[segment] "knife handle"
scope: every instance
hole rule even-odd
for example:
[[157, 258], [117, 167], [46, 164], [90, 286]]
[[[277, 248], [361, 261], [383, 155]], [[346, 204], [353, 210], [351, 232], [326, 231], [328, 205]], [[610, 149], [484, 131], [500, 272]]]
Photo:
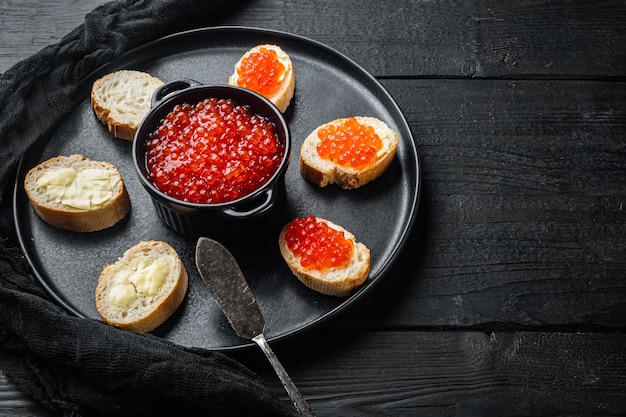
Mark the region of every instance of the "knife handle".
[[262, 333], [251, 339], [262, 349], [290, 397], [295, 407], [301, 416], [315, 417], [310, 407], [297, 388], [291, 379], [273, 351], [270, 347]]

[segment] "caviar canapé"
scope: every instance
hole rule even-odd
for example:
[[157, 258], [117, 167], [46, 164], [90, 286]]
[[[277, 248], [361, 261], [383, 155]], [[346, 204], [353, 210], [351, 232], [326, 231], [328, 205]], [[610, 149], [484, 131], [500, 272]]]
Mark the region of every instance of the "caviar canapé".
[[350, 240], [346, 238], [343, 232], [332, 228], [324, 222], [320, 222], [314, 216], [306, 216], [308, 217], [294, 219], [287, 227], [285, 238], [288, 247], [294, 255], [300, 257], [300, 264], [306, 269], [314, 269], [323, 272], [330, 268], [340, 268], [349, 264], [355, 244]]

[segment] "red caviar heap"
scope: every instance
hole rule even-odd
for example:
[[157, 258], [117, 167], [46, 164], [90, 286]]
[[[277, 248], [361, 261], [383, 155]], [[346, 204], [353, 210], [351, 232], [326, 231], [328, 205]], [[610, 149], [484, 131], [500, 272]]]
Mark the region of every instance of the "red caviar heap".
[[194, 203], [211, 204], [233, 201], [254, 191], [267, 182], [277, 170], [282, 160], [284, 149], [275, 132], [275, 125], [265, 118], [254, 113], [246, 106], [240, 106], [227, 99], [208, 98], [193, 105], [189, 104], [176, 105], [162, 121], [147, 143], [147, 166], [150, 179], [158, 189], [170, 196], [180, 200]]
[[258, 52], [253, 52], [241, 62], [240, 66], [237, 70], [238, 78], [237, 85], [241, 87], [249, 89], [263, 95], [269, 95], [275, 92], [280, 84], [280, 81], [286, 70], [285, 66], [279, 60], [275, 50], [264, 48], [260, 48]]
[[349, 264], [355, 244], [350, 240], [345, 238], [344, 232], [332, 228], [325, 223], [319, 221], [313, 216], [308, 216], [303, 218], [297, 218], [292, 221], [287, 228], [285, 235], [285, 239], [288, 247], [295, 256], [300, 257], [300, 264], [306, 269], [314, 269], [323, 272], [329, 268], [340, 268]]
[[320, 129], [317, 134], [321, 141], [317, 144], [317, 152], [321, 158], [327, 159], [345, 167], [351, 167], [357, 169], [361, 169], [369, 164], [376, 159], [376, 155], [383, 145], [382, 141], [372, 126], [362, 125], [353, 117], [349, 117], [340, 124], [336, 125], [330, 124]]
[[361, 124], [353, 117], [344, 120], [341, 124], [337, 125], [330, 124], [320, 129], [317, 134], [320, 140], [317, 146], [317, 151], [320, 157], [324, 159], [330, 160], [344, 167], [351, 167], [357, 169], [361, 169], [374, 161], [378, 152], [382, 147], [383, 143], [381, 139], [375, 132], [374, 128], [370, 126]]

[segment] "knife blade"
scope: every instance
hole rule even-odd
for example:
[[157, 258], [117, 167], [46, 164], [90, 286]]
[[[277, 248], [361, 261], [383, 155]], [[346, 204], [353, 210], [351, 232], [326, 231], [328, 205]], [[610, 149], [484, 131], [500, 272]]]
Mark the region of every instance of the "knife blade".
[[196, 252], [196, 265], [202, 279], [212, 294], [216, 302], [224, 313], [235, 332], [242, 338], [251, 339], [258, 335], [263, 333], [265, 325], [263, 316], [243, 274], [237, 262], [231, 253], [220, 243], [205, 237], [200, 237], [197, 243]]

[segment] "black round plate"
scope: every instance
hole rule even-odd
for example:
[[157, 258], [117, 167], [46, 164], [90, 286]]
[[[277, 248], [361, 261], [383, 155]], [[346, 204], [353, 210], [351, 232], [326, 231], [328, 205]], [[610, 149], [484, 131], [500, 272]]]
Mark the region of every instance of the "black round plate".
[[[90, 107], [89, 94], [92, 82], [104, 74], [120, 69], [135, 69], [148, 72], [166, 81], [189, 77], [205, 84], [226, 84], [236, 62], [245, 51], [258, 44], [268, 43], [280, 45], [291, 56], [296, 76], [296, 93], [285, 116], [293, 137], [293, 155], [285, 180], [285, 194], [280, 206], [262, 229], [234, 234], [223, 242], [237, 258], [265, 317], [267, 338], [271, 341], [286, 338], [327, 320], [355, 302], [386, 274], [408, 235], [417, 211], [420, 177], [417, 151], [405, 118], [394, 101], [377, 80], [349, 58], [318, 42], [291, 34], [261, 29], [240, 27], [217, 27], [179, 33], [142, 46], [94, 73], [82, 88], [83, 100], [47, 139], [22, 159], [15, 188], [15, 222], [23, 249], [40, 282], [67, 310], [76, 315], [97, 319], [94, 292], [102, 266], [116, 261], [125, 250], [141, 240], [164, 240], [177, 250], [189, 273], [190, 283], [186, 298], [176, 313], [153, 333], [178, 344], [215, 350], [232, 350], [248, 346], [252, 343], [236, 336], [199, 277], [194, 260], [195, 241], [176, 233], [161, 223], [147, 193], [141, 186], [133, 168], [130, 142], [115, 139], [96, 118]], [[83, 234], [56, 229], [39, 220], [26, 198], [22, 184], [26, 172], [35, 165], [54, 156], [78, 154], [117, 165], [131, 196], [132, 210], [126, 218], [112, 228], [99, 232]], [[384, 121], [398, 132], [400, 139], [395, 160], [380, 178], [356, 190], [347, 191], [331, 185], [321, 189], [306, 181], [299, 173], [297, 160], [301, 142], [317, 126], [337, 118], [357, 115], [374, 116]], [[281, 257], [277, 242], [280, 227], [292, 218], [315, 215], [342, 225], [370, 248], [372, 256], [370, 277], [354, 295], [344, 298], [325, 296], [303, 286], [291, 273]]]

